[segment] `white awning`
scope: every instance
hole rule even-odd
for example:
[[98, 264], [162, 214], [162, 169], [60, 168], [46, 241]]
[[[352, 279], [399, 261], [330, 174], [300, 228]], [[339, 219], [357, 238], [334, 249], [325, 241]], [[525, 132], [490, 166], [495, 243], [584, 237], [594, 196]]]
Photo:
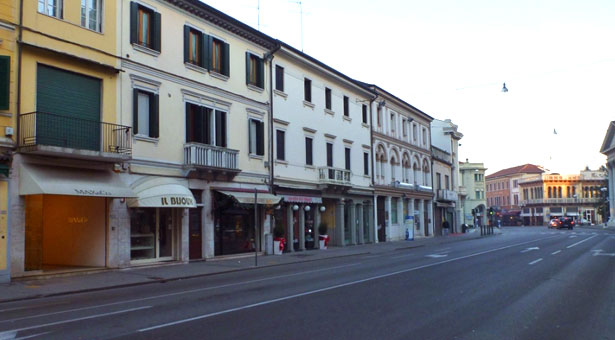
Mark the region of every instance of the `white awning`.
[[115, 198], [118, 197], [136, 197], [135, 193], [126, 185], [121, 181], [118, 175], [110, 171], [105, 171], [79, 168], [57, 167], [29, 164], [21, 164], [19, 175], [19, 191], [20, 195], [27, 195], [46, 194], [80, 196], [109, 197]]
[[133, 183], [132, 187], [136, 194], [137, 199], [131, 199], [127, 200], [127, 206], [131, 208], [144, 207], [160, 207], [183, 208], [196, 208], [196, 200], [187, 186], [188, 182], [184, 180], [172, 178], [158, 177], [151, 177]]
[[[238, 203], [245, 204], [254, 204], [254, 192], [244, 192], [222, 191], [218, 191], [225, 195], [233, 197]], [[274, 205], [279, 203], [282, 197], [267, 193], [257, 193], [257, 204], [270, 205]]]

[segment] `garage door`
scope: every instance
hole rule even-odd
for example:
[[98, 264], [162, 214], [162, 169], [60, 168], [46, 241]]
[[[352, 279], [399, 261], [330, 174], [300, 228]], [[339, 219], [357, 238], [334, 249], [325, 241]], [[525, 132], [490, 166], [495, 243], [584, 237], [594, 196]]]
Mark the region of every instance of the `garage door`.
[[40, 145], [50, 145], [77, 149], [100, 150], [100, 107], [101, 85], [100, 79], [89, 77], [47, 66], [39, 65], [37, 69], [37, 106], [36, 129], [36, 142]]

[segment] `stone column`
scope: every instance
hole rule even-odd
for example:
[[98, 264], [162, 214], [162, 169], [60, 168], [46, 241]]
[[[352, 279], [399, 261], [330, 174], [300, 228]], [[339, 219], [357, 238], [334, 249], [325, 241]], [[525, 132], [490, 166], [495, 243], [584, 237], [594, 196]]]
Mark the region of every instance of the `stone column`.
[[615, 169], [612, 162], [608, 162], [607, 165], [608, 181], [607, 185], [609, 194], [609, 205], [610, 215], [609, 219], [607, 223], [608, 226], [615, 226]]
[[305, 214], [304, 205], [300, 205], [298, 213], [299, 217], [299, 233], [298, 237], [299, 241], [299, 250], [304, 251], [305, 251]]
[[[385, 201], [385, 225], [383, 226], [385, 229], [385, 241], [389, 241], [391, 237], [391, 232], [392, 212], [392, 200], [390, 196], [386, 196]], [[386, 212], [388, 212], [388, 216], [387, 218]]]
[[215, 255], [215, 224], [212, 199], [213, 195], [213, 192], [209, 190], [203, 190], [202, 195], [203, 208], [201, 217], [202, 229], [202, 250], [204, 258], [213, 258]]
[[287, 238], [288, 236], [286, 247], [288, 247], [289, 252], [294, 252], [294, 222], [293, 224], [294, 217], [294, 213], [292, 209], [293, 204], [288, 204], [287, 207]]
[[428, 224], [428, 228], [429, 234], [431, 236], [435, 235], [434, 234], [433, 207], [433, 202], [434, 201], [431, 200], [427, 201]]
[[315, 249], [319, 249], [320, 242], [319, 241], [320, 232], [319, 234], [319, 228], [321, 221], [321, 217], [320, 206], [316, 205], [314, 207], [314, 217], [315, 237], [315, 243], [314, 247]]
[[422, 236], [426, 236], [425, 233], [425, 226], [424, 203], [425, 201], [421, 199], [419, 201], [419, 234]]
[[416, 230], [417, 222], [415, 219], [415, 200], [414, 198], [410, 198], [409, 200], [408, 213], [411, 217], [412, 215], [412, 223], [413, 233], [416, 234]]
[[353, 201], [352, 203], [349, 203], [350, 209], [349, 207], [350, 212], [349, 217], [349, 225], [350, 229], [351, 237], [350, 243], [353, 245], [357, 245], [357, 221], [356, 206]]
[[373, 210], [372, 213], [373, 211], [372, 217], [373, 215], [371, 226], [373, 229], [370, 233], [370, 238], [373, 238], [373, 243], [378, 243], [377, 229], [378, 213], [378, 209], [376, 208], [377, 204], [378, 195], [374, 195], [373, 205], [372, 206]]
[[373, 217], [374, 215], [374, 211], [375, 211], [373, 202], [369, 202], [365, 207], [366, 210], [367, 208], [367, 214], [370, 218], [367, 219], [368, 226], [368, 230], [366, 242], [371, 243], [376, 243], [377, 238], [375, 236], [375, 226]]
[[179, 237], [180, 240], [179, 245], [179, 251], [178, 253], [179, 257], [178, 261], [187, 262], [189, 261], [189, 211], [187, 207], [182, 209], [177, 209], [177, 216], [179, 219], [180, 230]]
[[344, 215], [344, 209], [345, 205], [344, 201], [340, 199], [336, 204], [336, 215], [335, 238], [335, 245], [343, 247], [345, 246], [344, 237], [344, 228], [345, 224]]
[[357, 210], [358, 222], [358, 242], [359, 244], [363, 244], [365, 243], [364, 234], [364, 215], [363, 204], [357, 204], [356, 206]]

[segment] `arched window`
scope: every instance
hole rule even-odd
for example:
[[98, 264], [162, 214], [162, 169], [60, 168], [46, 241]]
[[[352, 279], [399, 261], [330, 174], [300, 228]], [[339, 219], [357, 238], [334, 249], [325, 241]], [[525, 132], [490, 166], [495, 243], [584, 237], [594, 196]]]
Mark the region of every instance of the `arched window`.
[[403, 157], [402, 168], [402, 178], [404, 183], [410, 183], [410, 159], [407, 153], [405, 153]]
[[422, 185], [423, 184], [422, 181], [423, 177], [421, 176], [420, 175], [421, 170], [419, 161], [417, 157], [415, 157], [413, 164], [413, 177], [414, 183], [418, 185]]
[[558, 198], [562, 198], [562, 187], [558, 187]]
[[424, 159], [423, 165], [424, 183], [425, 186], [431, 186], [430, 173], [430, 169], [426, 159], [425, 161]]

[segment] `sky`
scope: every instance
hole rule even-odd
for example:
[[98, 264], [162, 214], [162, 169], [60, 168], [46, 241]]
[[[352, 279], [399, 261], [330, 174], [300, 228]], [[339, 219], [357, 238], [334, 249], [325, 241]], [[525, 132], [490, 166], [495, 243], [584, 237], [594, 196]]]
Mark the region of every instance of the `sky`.
[[[615, 120], [615, 1], [611, 0], [339, 0], [269, 0], [212, 0], [207, 4], [269, 35], [295, 47], [352, 78], [375, 84], [401, 98], [436, 119], [451, 119], [463, 134], [459, 149], [459, 160], [484, 163], [488, 174], [510, 167], [530, 163], [546, 167], [552, 173], [577, 174], [587, 166], [595, 170], [606, 162], [606, 157], [599, 152], [610, 121]], [[501, 92], [504, 81], [509, 92]]]

